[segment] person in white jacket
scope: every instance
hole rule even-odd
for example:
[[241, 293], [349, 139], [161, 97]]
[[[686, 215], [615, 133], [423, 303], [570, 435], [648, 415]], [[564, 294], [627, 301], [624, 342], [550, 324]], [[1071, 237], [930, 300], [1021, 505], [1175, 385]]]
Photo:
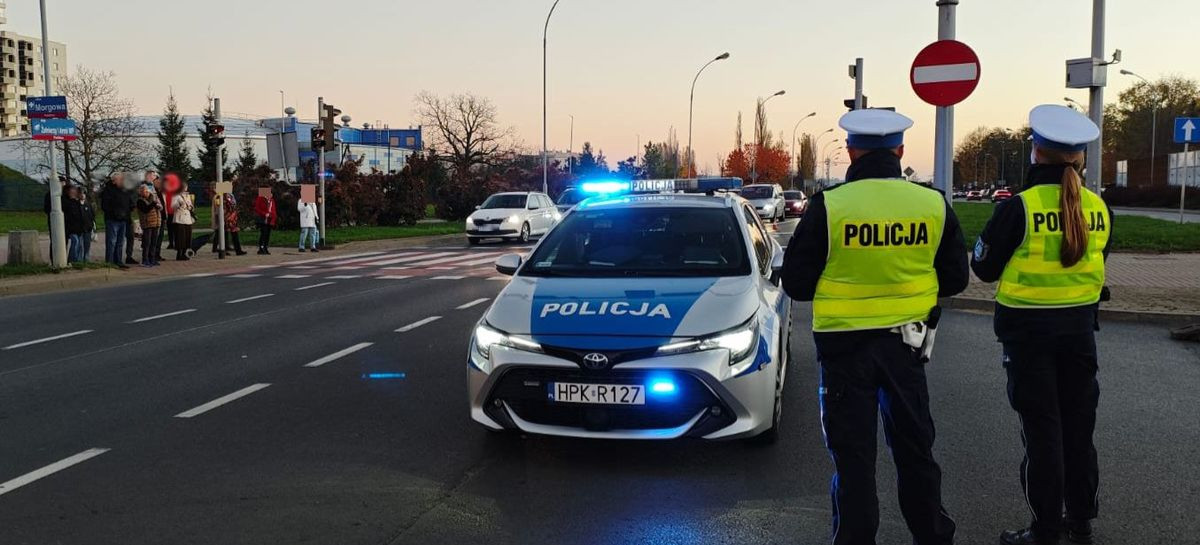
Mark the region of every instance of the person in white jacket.
[[318, 252], [319, 232], [317, 227], [318, 213], [317, 207], [315, 203], [306, 203], [302, 201], [298, 201], [297, 208], [300, 219], [300, 223], [299, 252], [306, 252], [306, 240], [311, 239], [311, 252]]

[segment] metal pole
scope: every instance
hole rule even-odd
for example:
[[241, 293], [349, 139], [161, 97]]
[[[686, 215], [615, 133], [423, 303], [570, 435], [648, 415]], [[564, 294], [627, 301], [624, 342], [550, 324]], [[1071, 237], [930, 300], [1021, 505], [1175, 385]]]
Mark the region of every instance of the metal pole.
[[[67, 254], [65, 230], [65, 221], [61, 203], [62, 193], [62, 184], [58, 178], [55, 156], [54, 141], [48, 141], [48, 160], [50, 167], [49, 189], [51, 210], [49, 219], [51, 244], [51, 267], [58, 269], [65, 268], [67, 264]], [[40, 0], [41, 27], [42, 33], [42, 54], [45, 89], [44, 96], [51, 96], [52, 86], [49, 59], [49, 52], [46, 7], [45, 0]]]
[[[319, 209], [319, 234], [322, 245], [326, 244], [326, 213], [325, 198], [326, 194], [325, 189], [325, 145], [323, 144], [318, 151]], [[318, 97], [318, 111], [317, 122], [318, 126], [322, 126], [325, 115], [323, 97]], [[331, 134], [325, 134], [326, 142], [335, 137]]]
[[855, 110], [863, 109], [863, 73], [864, 67], [863, 58], [856, 58], [855, 63]]
[[569, 143], [568, 158], [568, 172], [569, 176], [573, 176], [573, 134], [574, 116], [570, 115], [571, 120], [570, 131]]
[[1180, 219], [1179, 217], [1180, 225], [1184, 223], [1185, 200], [1186, 190], [1186, 183], [1189, 176], [1187, 176], [1190, 172], [1188, 167], [1189, 147], [1189, 143], [1185, 142], [1183, 152], [1183, 159], [1184, 167], [1182, 170], [1181, 174], [1178, 178], [1180, 183]]
[[765, 104], [771, 99], [777, 96], [784, 94], [785, 90], [781, 90], [764, 99], [760, 99], [755, 117], [755, 150], [752, 160], [752, 166], [751, 177], [752, 183], [756, 183], [758, 178], [757, 167], [757, 156], [761, 150], [760, 141], [766, 144], [767, 135], [765, 134], [765, 126], [760, 126], [760, 112], [765, 118]]
[[[1091, 86], [1089, 93], [1089, 117], [1101, 130], [1100, 137], [1088, 145], [1086, 163], [1086, 178], [1087, 184], [1094, 192], [1099, 193], [1102, 177], [1103, 124], [1104, 89], [1102, 86]], [[1094, 62], [1101, 62], [1104, 57], [1105, 13], [1105, 0], [1093, 0], [1091, 56]]]
[[792, 167], [795, 167], [795, 173], [793, 174], [790, 186], [793, 190], [795, 187], [795, 179], [799, 174], [799, 166], [795, 150], [796, 140], [796, 132], [801, 123], [808, 118], [815, 116], [815, 111], [799, 119], [793, 128], [791, 143]]
[[286, 149], [284, 142], [285, 125], [287, 117], [286, 110], [284, 92], [280, 89], [281, 103], [281, 112], [280, 135], [279, 139], [281, 151], [281, 157], [283, 161], [283, 172], [285, 184], [290, 184], [290, 180], [288, 172]]
[[[934, 187], [942, 192], [944, 198], [948, 200], [952, 198], [954, 142], [954, 107], [935, 107]], [[936, 5], [938, 9], [938, 40], [952, 40], [956, 38], [956, 9], [959, 0], [937, 0]]]
[[[543, 148], [542, 152], [543, 166], [543, 193], [548, 193], [548, 149], [547, 126], [547, 41], [548, 24], [555, 8], [560, 0], [556, 0], [548, 13], [544, 26], [543, 37]], [[322, 238], [324, 237], [324, 233], [322, 229]]]
[[[225, 222], [225, 214], [224, 207], [225, 203], [224, 194], [218, 193], [218, 197], [220, 204], [220, 214], [218, 224], [218, 259], [224, 259], [226, 255]], [[215, 162], [215, 179], [219, 188], [223, 181], [223, 160], [224, 143], [217, 146]], [[220, 98], [213, 98], [213, 113], [216, 126], [221, 124]]]
[[1154, 172], [1156, 153], [1155, 147], [1156, 145], [1156, 127], [1157, 111], [1159, 106], [1158, 101], [1158, 97], [1156, 97], [1156, 102], [1152, 114], [1151, 148], [1150, 167], [1150, 183], [1152, 187], [1154, 183]]
[[717, 61], [729, 58], [729, 53], [725, 52], [704, 64], [697, 72], [693, 80], [689, 96], [689, 113], [688, 134], [687, 153], [688, 169], [687, 173], [689, 178], [695, 176], [692, 167], [694, 161], [692, 142], [693, 112], [694, 98], [694, 91], [696, 83], [701, 73], [710, 65]]

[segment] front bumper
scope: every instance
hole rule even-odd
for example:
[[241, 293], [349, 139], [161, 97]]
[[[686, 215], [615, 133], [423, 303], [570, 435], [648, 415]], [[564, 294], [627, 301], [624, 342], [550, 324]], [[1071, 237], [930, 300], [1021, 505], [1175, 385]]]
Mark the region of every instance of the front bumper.
[[514, 229], [479, 230], [477, 229], [466, 229], [466, 235], [474, 237], [500, 237], [517, 235], [518, 231]]
[[769, 208], [755, 208], [757, 215], [761, 218], [772, 218], [778, 215], [777, 209], [774, 207]]
[[[487, 373], [470, 364], [469, 391], [472, 419], [492, 429], [514, 429], [529, 433], [586, 438], [631, 439], [670, 439], [684, 437], [723, 439], [753, 436], [769, 428], [773, 414], [775, 370], [771, 361], [757, 366], [739, 376], [732, 376], [726, 350], [714, 350], [628, 361], [602, 371], [585, 370], [571, 361], [552, 356], [493, 346], [491, 372]], [[549, 399], [549, 382], [570, 382], [617, 384], [645, 384], [651, 378], [669, 377], [677, 386], [676, 392], [668, 397], [647, 392], [644, 406], [559, 403]]]

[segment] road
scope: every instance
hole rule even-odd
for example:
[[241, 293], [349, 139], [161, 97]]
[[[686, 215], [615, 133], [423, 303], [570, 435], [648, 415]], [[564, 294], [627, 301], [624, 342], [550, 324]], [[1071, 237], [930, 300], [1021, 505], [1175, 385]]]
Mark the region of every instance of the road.
[[[1178, 209], [1152, 208], [1154, 209], [1121, 207], [1113, 207], [1113, 211], [1118, 215], [1132, 215], [1141, 216], [1175, 222], [1179, 222], [1180, 216]], [[1184, 222], [1189, 223], [1200, 223], [1200, 212], [1193, 210], [1185, 210], [1183, 217]]]
[[[0, 544], [89, 543], [256, 544], [827, 543], [829, 460], [821, 441], [808, 304], [796, 303], [795, 364], [788, 376], [782, 440], [773, 447], [691, 441], [660, 443], [588, 441], [496, 436], [479, 429], [467, 417], [465, 348], [470, 328], [505, 282], [486, 267], [493, 256], [514, 248], [492, 245], [471, 249], [460, 245], [359, 256], [297, 256], [291, 265], [161, 282], [0, 300]], [[1200, 435], [1193, 388], [1200, 383], [1200, 350], [1171, 341], [1160, 326], [1107, 322], [1099, 337], [1103, 392], [1097, 437], [1103, 471], [1098, 544], [1196, 543], [1200, 522], [1192, 513], [1200, 493]], [[944, 318], [930, 383], [948, 509], [958, 522], [960, 543], [992, 543], [1002, 529], [1028, 522], [1017, 478], [1020, 450], [1017, 420], [1006, 404], [1003, 372], [988, 315], [952, 311]], [[894, 475], [886, 448], [880, 448], [881, 542], [909, 542], [895, 499]], [[795, 222], [787, 222], [778, 235], [783, 242]]]

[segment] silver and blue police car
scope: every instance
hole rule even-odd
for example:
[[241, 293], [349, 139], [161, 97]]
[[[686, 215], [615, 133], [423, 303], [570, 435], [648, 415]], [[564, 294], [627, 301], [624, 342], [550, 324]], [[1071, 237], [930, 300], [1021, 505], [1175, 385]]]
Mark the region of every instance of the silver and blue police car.
[[774, 440], [779, 421], [789, 348], [790, 305], [777, 280], [784, 250], [769, 235], [753, 207], [741, 197], [673, 194], [597, 196], [579, 203], [524, 259], [516, 253], [500, 257], [496, 269], [513, 277], [476, 326], [469, 347], [469, 394], [472, 418], [491, 430], [589, 438], [642, 439], [702, 438]]

